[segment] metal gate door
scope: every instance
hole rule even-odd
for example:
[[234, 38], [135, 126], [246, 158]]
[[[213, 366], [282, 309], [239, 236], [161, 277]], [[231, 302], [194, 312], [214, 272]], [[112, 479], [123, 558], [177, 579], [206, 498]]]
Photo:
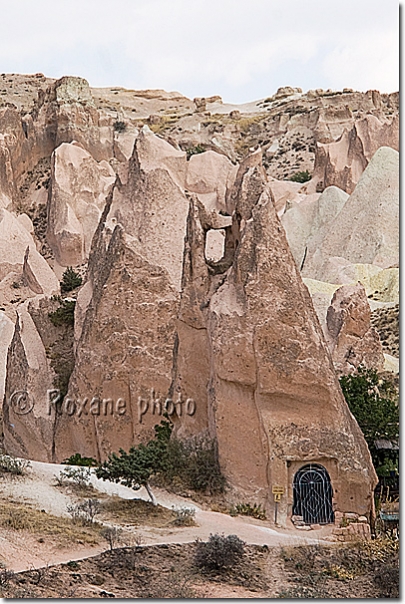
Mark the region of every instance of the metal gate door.
[[303, 521], [307, 524], [325, 524], [334, 522], [334, 516], [332, 502], [332, 489], [329, 475], [326, 469], [322, 466], [318, 464], [308, 464], [300, 469], [295, 475], [293, 485], [293, 493], [294, 497], [293, 506], [293, 514], [303, 516]]

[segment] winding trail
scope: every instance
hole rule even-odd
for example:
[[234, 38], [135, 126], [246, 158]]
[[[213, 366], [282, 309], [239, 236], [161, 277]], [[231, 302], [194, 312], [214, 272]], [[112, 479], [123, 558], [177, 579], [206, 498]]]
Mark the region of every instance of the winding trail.
[[[154, 494], [158, 503], [166, 508], [179, 507], [194, 508], [196, 526], [186, 527], [167, 527], [161, 528], [141, 526], [132, 529], [135, 536], [141, 537], [143, 545], [186, 543], [196, 539], [207, 540], [211, 533], [236, 534], [247, 543], [275, 547], [305, 544], [328, 543], [325, 539], [331, 534], [332, 525], [323, 527], [319, 530], [303, 534], [294, 529], [272, 528], [271, 523], [241, 516], [233, 517], [226, 514], [204, 510], [192, 501], [155, 487]], [[66, 506], [76, 500], [73, 494], [67, 488], [63, 493], [56, 487], [55, 477], [67, 466], [33, 461], [25, 479], [0, 481], [0, 497], [28, 503], [55, 516], [69, 516]], [[98, 554], [106, 549], [106, 545], [85, 546], [63, 549], [52, 543], [40, 542], [33, 536], [0, 528], [0, 560], [4, 560], [8, 568], [18, 571], [61, 563]], [[122, 485], [100, 480], [92, 475], [91, 482], [95, 489], [101, 493], [126, 499], [140, 498], [149, 501], [149, 496], [144, 488], [136, 491]]]

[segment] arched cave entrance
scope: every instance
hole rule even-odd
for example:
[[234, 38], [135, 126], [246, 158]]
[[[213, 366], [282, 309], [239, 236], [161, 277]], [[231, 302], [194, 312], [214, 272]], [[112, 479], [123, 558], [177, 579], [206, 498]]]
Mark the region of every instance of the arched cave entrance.
[[293, 515], [298, 515], [303, 517], [304, 524], [326, 524], [334, 522], [334, 515], [332, 501], [332, 488], [329, 475], [325, 467], [319, 464], [307, 464], [298, 470], [294, 477], [293, 488]]

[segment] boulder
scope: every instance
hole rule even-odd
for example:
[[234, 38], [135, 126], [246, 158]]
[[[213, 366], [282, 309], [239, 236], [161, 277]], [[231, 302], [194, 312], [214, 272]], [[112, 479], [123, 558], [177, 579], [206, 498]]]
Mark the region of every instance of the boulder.
[[82, 78], [65, 76], [55, 81], [41, 94], [38, 100], [35, 123], [36, 145], [44, 151], [46, 148], [50, 156], [52, 151], [63, 143], [68, 143], [76, 141], [98, 161], [111, 159], [114, 155], [114, 137], [111, 117], [96, 109], [90, 88], [87, 81]]
[[340, 374], [348, 374], [361, 365], [368, 368], [373, 368], [381, 372], [384, 367], [384, 358], [382, 346], [378, 333], [375, 328], [371, 326], [371, 311], [364, 287], [359, 283], [355, 285], [345, 285], [336, 290], [327, 312], [326, 322], [329, 347], [336, 371]]
[[51, 194], [48, 199], [48, 215], [47, 240], [53, 251], [57, 262], [63, 266], [73, 266], [81, 264], [88, 259], [91, 243], [109, 192], [115, 180], [115, 173], [106, 161], [96, 162], [91, 155], [77, 143], [72, 143], [63, 143], [53, 152], [51, 167]]
[[206, 205], [207, 209], [213, 209], [225, 212], [226, 208], [226, 196], [236, 177], [237, 167], [233, 165], [227, 157], [214, 151], [207, 151], [200, 154], [196, 154], [191, 157], [188, 163], [185, 187], [191, 192], [197, 193], [200, 200]]
[[55, 274], [46, 261], [36, 250], [29, 246], [27, 246], [24, 256], [23, 271], [23, 278], [31, 290], [36, 294], [44, 294], [48, 296], [51, 296], [59, 293], [60, 285], [58, 280]]

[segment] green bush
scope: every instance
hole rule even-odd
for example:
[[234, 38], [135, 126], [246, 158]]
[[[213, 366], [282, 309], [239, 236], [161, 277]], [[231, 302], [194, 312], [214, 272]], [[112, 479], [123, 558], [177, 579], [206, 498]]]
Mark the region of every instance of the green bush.
[[374, 369], [367, 369], [360, 366], [355, 373], [340, 378], [340, 384], [344, 395], [350, 409], [357, 421], [362, 431], [368, 446], [378, 475], [383, 476], [386, 471], [398, 471], [398, 459], [394, 460], [389, 458], [390, 452], [382, 453], [377, 450], [375, 444], [375, 440], [386, 440], [396, 443], [399, 437], [399, 413], [398, 396], [394, 385], [390, 380], [380, 377]]
[[89, 457], [82, 457], [80, 453], [76, 453], [61, 463], [68, 465], [75, 466], [90, 466], [88, 467], [96, 466], [98, 465], [97, 461], [93, 458]]
[[200, 144], [198, 144], [194, 146], [186, 149], [187, 159], [188, 160], [190, 159], [192, 155], [204, 153], [206, 150], [204, 146]]
[[147, 443], [131, 447], [128, 453], [121, 449], [118, 454], [112, 453], [106, 461], [96, 469], [96, 477], [115, 482], [119, 482], [136, 490], [143, 486], [147, 490], [152, 502], [156, 503], [150, 487], [150, 480], [154, 475], [167, 486], [178, 480], [186, 487], [197, 491], [222, 492], [225, 486], [225, 480], [221, 473], [217, 457], [215, 443], [208, 439], [192, 439], [186, 442], [180, 441], [172, 437], [173, 425], [168, 421], [163, 420], [160, 424], [155, 426], [155, 438]]
[[126, 122], [118, 120], [114, 122], [113, 127], [116, 132], [121, 133], [125, 132], [127, 128]]
[[62, 293], [63, 292], [68, 292], [73, 290], [82, 285], [82, 278], [79, 273], [76, 272], [72, 267], [68, 267], [63, 274], [62, 279], [60, 283]]
[[244, 549], [245, 543], [235, 535], [226, 536], [217, 534], [213, 535], [211, 534], [208, 542], [202, 542], [198, 540], [195, 543], [194, 563], [199, 569], [207, 571], [213, 571], [220, 572], [233, 567], [242, 560], [244, 553]]
[[76, 303], [75, 300], [63, 300], [59, 298], [60, 302], [60, 306], [55, 311], [48, 313], [48, 315], [52, 323], [56, 326], [69, 325], [74, 326], [74, 312]]
[[303, 183], [307, 182], [311, 179], [311, 175], [308, 170], [304, 170], [306, 171], [299, 171], [292, 175], [289, 180], [295, 182], [299, 183]]

